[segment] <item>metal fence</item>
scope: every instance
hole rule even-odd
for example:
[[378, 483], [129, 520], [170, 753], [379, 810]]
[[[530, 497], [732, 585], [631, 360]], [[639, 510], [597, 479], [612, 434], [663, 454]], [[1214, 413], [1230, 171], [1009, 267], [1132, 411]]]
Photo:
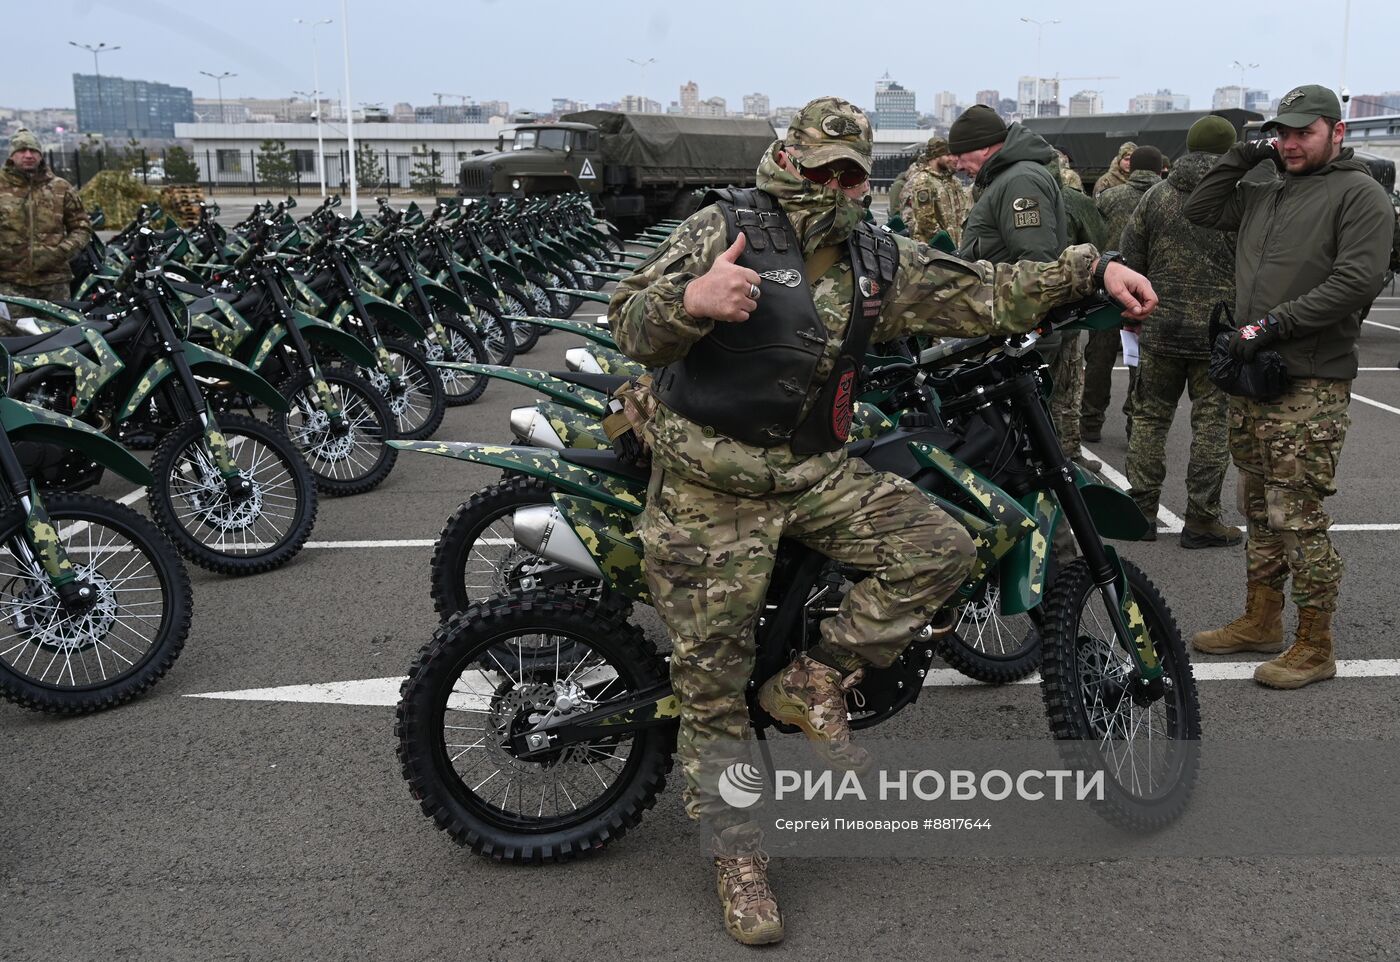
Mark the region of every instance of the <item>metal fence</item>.
[[[195, 151], [97, 150], [48, 151], [47, 160], [54, 172], [80, 187], [100, 171], [111, 169], [129, 171], [140, 181], [153, 188], [175, 183], [200, 184], [210, 193], [264, 193], [320, 194], [315, 150], [288, 149], [271, 156], [256, 148], [209, 148]], [[456, 191], [456, 163], [446, 152], [404, 152], [385, 150], [361, 150], [356, 152], [358, 188], [361, 193], [391, 195], [395, 192], [433, 196]], [[324, 154], [325, 187], [330, 192], [347, 192], [350, 157], [348, 149]]]

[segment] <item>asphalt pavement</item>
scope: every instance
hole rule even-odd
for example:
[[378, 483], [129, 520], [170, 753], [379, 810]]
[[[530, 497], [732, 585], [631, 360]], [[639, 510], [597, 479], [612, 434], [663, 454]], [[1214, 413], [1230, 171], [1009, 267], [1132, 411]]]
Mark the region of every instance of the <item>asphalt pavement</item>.
[[[323, 499], [311, 544], [290, 566], [240, 581], [190, 568], [197, 594], [194, 629], [181, 659], [147, 697], [110, 713], [62, 721], [0, 703], [0, 797], [7, 838], [0, 850], [0, 958], [17, 960], [202, 959], [734, 959], [748, 956], [720, 927], [712, 873], [681, 807], [677, 774], [639, 828], [598, 856], [563, 866], [516, 868], [491, 864], [451, 844], [411, 800], [394, 756], [393, 708], [342, 694], [337, 702], [191, 697], [217, 693], [400, 677], [436, 625], [427, 585], [431, 543], [456, 505], [499, 474], [444, 458], [401, 453], [393, 475], [376, 491], [352, 499]], [[1327, 857], [1044, 859], [1014, 858], [795, 859], [774, 863], [773, 878], [787, 918], [788, 937], [767, 958], [1327, 959], [1392, 957], [1397, 943], [1395, 858]], [[1336, 626], [1340, 658], [1396, 658], [1397, 438], [1400, 421], [1400, 298], [1385, 297], [1365, 325], [1352, 419], [1330, 508], [1347, 568]], [[1262, 690], [1249, 681], [1201, 682], [1204, 736], [1396, 738], [1400, 678], [1342, 678], [1292, 693]], [[1121, 547], [1163, 588], [1186, 635], [1234, 617], [1243, 601], [1243, 549], [1183, 551], [1164, 514], [1159, 541]], [[879, 733], [903, 736], [1039, 737], [1047, 727], [1037, 685], [935, 687]], [[509, 409], [534, 400], [530, 390], [497, 382], [471, 407], [450, 409], [437, 439], [507, 442]], [[1165, 508], [1183, 515], [1187, 430], [1183, 409], [1171, 439]], [[1113, 416], [1092, 453], [1121, 472], [1126, 450], [1122, 417]], [[554, 332], [519, 363], [556, 369], [576, 337]], [[1241, 817], [1268, 821], [1276, 803], [1271, 798], [1241, 798]], [[1122, 402], [1127, 372], [1117, 370], [1113, 410]], [[123, 497], [131, 488], [108, 482], [101, 493]]]

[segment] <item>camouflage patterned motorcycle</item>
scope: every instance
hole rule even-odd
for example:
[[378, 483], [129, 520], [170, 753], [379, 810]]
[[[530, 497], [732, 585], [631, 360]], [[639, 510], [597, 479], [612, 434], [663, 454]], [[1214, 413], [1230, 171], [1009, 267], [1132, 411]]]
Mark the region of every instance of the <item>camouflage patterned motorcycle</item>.
[[[884, 376], [933, 379], [948, 428], [902, 428], [851, 446], [850, 454], [911, 479], [973, 535], [979, 557], [958, 599], [974, 598], [996, 575], [1001, 612], [1027, 611], [1041, 603], [1054, 530], [1064, 522], [1084, 556], [1062, 568], [1043, 606], [1043, 691], [1051, 730], [1073, 766], [1106, 771], [1102, 815], [1128, 828], [1153, 829], [1176, 819], [1190, 799], [1198, 770], [1199, 706], [1190, 664], [1170, 607], [1146, 575], [1104, 543], [1104, 538], [1139, 539], [1149, 523], [1123, 492], [1086, 481], [1063, 456], [1046, 408], [1034, 333], [1008, 343], [986, 337], [950, 343], [925, 351], [918, 364], [890, 365]], [[522, 862], [558, 861], [601, 848], [638, 823], [665, 784], [678, 708], [663, 662], [622, 604], [549, 590], [533, 590], [487, 600], [451, 617], [420, 652], [402, 688], [396, 729], [404, 775], [425, 813], [458, 842], [492, 859]], [[553, 485], [552, 504], [521, 509], [514, 517], [515, 540], [557, 566], [598, 579], [622, 597], [647, 602], [641, 546], [631, 527], [644, 501], [646, 477], [605, 453], [446, 444], [410, 448], [515, 470]], [[798, 543], [782, 543], [758, 632], [754, 678], [769, 678], [818, 637], [817, 624], [835, 611], [848, 582], [860, 577]], [[935, 651], [921, 636], [888, 668], [868, 671], [847, 700], [853, 728], [867, 728], [889, 718], [916, 700]], [[1001, 452], [992, 472], [973, 470], [988, 449]], [[753, 724], [760, 735], [775, 722], [755, 706]]]
[[[183, 648], [190, 625], [192, 598], [188, 577], [179, 557], [154, 525], [132, 509], [104, 498], [61, 492], [41, 493], [33, 475], [39, 465], [75, 451], [135, 483], [150, 483], [150, 472], [121, 446], [77, 420], [6, 397], [0, 397], [0, 644], [0, 695], [27, 707], [52, 713], [77, 714], [115, 707], [147, 691], [169, 670]], [[0, 372], [10, 373], [9, 355], [0, 350]]]

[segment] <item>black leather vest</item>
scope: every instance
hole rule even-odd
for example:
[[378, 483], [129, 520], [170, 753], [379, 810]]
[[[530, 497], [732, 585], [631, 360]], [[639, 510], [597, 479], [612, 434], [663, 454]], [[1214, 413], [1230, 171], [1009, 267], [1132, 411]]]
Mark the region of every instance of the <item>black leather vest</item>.
[[898, 267], [898, 250], [887, 234], [860, 222], [846, 244], [855, 282], [850, 318], [837, 360], [806, 417], [802, 417], [802, 407], [816, 380], [816, 368], [828, 345], [827, 328], [816, 310], [800, 244], [789, 219], [772, 196], [760, 190], [731, 188], [707, 193], [703, 203], [716, 203], [726, 219], [728, 247], [743, 230], [747, 247], [738, 262], [763, 276], [758, 307], [743, 323], [716, 323], [710, 334], [693, 344], [685, 357], [658, 371], [652, 393], [670, 409], [727, 437], [763, 448], [790, 444], [795, 454], [814, 454], [835, 450], [847, 442], [865, 350]]

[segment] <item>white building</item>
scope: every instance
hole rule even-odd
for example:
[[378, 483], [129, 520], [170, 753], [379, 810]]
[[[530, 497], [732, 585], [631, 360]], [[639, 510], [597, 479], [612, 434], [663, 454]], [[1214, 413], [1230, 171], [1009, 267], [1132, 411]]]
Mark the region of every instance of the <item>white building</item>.
[[1068, 107], [1068, 117], [1097, 115], [1103, 113], [1103, 99], [1100, 91], [1083, 90], [1070, 97]]
[[653, 114], [660, 114], [664, 111], [661, 103], [641, 95], [631, 94], [622, 97], [618, 108], [623, 112], [630, 113]]
[[[456, 184], [458, 165], [477, 151], [494, 151], [502, 134], [509, 140], [511, 127], [498, 124], [452, 124], [356, 123], [355, 132], [357, 150], [372, 155], [379, 175], [375, 183], [359, 183], [362, 192], [408, 188], [415, 166], [431, 163], [435, 153], [446, 185]], [[249, 186], [262, 180], [257, 170], [260, 147], [266, 141], [281, 141], [291, 155], [300, 189], [317, 189], [317, 128], [315, 123], [219, 124], [206, 123], [176, 124], [175, 138], [193, 141], [191, 156], [199, 170], [200, 182], [207, 185]], [[327, 188], [336, 192], [348, 184], [349, 157], [344, 124], [327, 122], [322, 125], [325, 153], [324, 169]]]
[[746, 117], [765, 118], [770, 114], [770, 99], [768, 95], [760, 93], [754, 93], [742, 96], [743, 112]]
[[1022, 117], [1053, 116], [1060, 116], [1059, 89], [1059, 79], [1039, 77], [1039, 95], [1040, 105], [1037, 111], [1035, 102], [1037, 92], [1036, 88], [1037, 78], [1033, 76], [1021, 76], [1018, 80], [1018, 91], [1017, 100], [1019, 113]]
[[1175, 94], [1165, 87], [1154, 93], [1143, 93], [1129, 99], [1127, 113], [1144, 114], [1190, 110], [1189, 96], [1184, 94]]

